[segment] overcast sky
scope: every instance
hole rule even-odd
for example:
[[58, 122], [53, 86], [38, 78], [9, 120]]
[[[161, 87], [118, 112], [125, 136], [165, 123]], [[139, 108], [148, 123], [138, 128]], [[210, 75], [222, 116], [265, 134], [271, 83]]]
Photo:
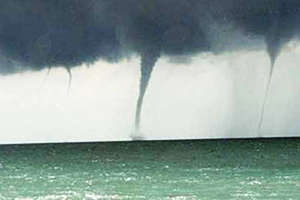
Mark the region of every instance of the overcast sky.
[[[0, 131], [1, 143], [56, 142], [129, 140], [134, 130], [134, 113], [138, 93], [139, 71], [139, 58], [133, 58], [116, 64], [109, 64], [105, 62], [98, 62], [89, 67], [83, 66], [73, 69], [73, 80], [69, 95], [67, 90], [68, 86], [68, 74], [64, 68], [52, 70], [47, 78], [47, 71], [33, 72], [0, 77], [0, 118], [1, 122]], [[265, 51], [240, 51], [220, 55], [206, 54], [195, 56], [192, 60], [163, 58], [157, 62], [146, 96], [142, 114], [141, 131], [145, 139], [181, 139], [204, 138], [233, 137], [253, 137], [258, 136], [257, 127], [267, 79], [270, 67], [269, 59]], [[300, 59], [300, 45], [291, 41], [278, 58], [267, 104], [265, 118], [262, 127], [262, 136], [288, 136], [299, 135], [300, 105], [300, 71], [299, 67]]]

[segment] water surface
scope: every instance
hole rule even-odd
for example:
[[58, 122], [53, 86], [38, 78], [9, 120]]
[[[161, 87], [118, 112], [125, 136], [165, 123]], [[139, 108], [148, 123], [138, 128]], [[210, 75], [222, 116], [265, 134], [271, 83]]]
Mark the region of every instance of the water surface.
[[291, 139], [265, 139], [243, 140], [218, 140], [184, 141], [138, 142], [63, 144], [15, 145], [0, 146], [0, 199], [36, 199], [41, 200], [48, 199], [298, 199], [300, 188], [300, 138]]

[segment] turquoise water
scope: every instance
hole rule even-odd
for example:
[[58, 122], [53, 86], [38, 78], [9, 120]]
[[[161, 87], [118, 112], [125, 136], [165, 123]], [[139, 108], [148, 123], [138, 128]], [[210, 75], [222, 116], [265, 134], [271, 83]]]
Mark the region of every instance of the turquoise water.
[[36, 199], [40, 200], [61, 199], [300, 199], [300, 139], [261, 139], [259, 140], [222, 140], [188, 141], [142, 142], [102, 143], [76, 144], [19, 145], [0, 146], [0, 199]]

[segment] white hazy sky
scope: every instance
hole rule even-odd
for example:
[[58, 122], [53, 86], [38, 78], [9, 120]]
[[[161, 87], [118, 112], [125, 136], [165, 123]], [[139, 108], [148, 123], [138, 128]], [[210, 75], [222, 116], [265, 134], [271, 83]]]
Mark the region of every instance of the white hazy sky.
[[[130, 140], [130, 136], [134, 131], [134, 119], [135, 107], [138, 94], [139, 70], [139, 61], [137, 57], [117, 64], [110, 64], [100, 61], [89, 67], [82, 66], [72, 70], [73, 80], [70, 93], [67, 92], [68, 82], [68, 75], [65, 69], [52, 70], [49, 76], [45, 78], [47, 71], [31, 72], [9, 76], [0, 77], [0, 143], [68, 142]], [[268, 56], [265, 51], [242, 51], [219, 55], [202, 54], [193, 58], [191, 62], [175, 64], [170, 62], [168, 58], [162, 58], [157, 62], [145, 99], [142, 115], [141, 127], [143, 136], [147, 139], [181, 139], [235, 137], [258, 137], [257, 127], [265, 89], [270, 67]], [[278, 58], [266, 108], [265, 118], [261, 131], [262, 136], [300, 136], [300, 129], [298, 125], [300, 118], [300, 45], [296, 43], [290, 43]]]

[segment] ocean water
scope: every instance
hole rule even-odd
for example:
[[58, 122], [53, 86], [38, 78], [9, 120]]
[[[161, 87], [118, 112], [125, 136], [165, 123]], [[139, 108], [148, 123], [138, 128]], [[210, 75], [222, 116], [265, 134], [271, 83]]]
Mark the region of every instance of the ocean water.
[[36, 199], [40, 200], [65, 199], [200, 199], [300, 199], [300, 138], [290, 138], [287, 139], [221, 140], [179, 141], [143, 142], [86, 143], [82, 144], [54, 144], [32, 145], [12, 145], [0, 146], [0, 199]]

